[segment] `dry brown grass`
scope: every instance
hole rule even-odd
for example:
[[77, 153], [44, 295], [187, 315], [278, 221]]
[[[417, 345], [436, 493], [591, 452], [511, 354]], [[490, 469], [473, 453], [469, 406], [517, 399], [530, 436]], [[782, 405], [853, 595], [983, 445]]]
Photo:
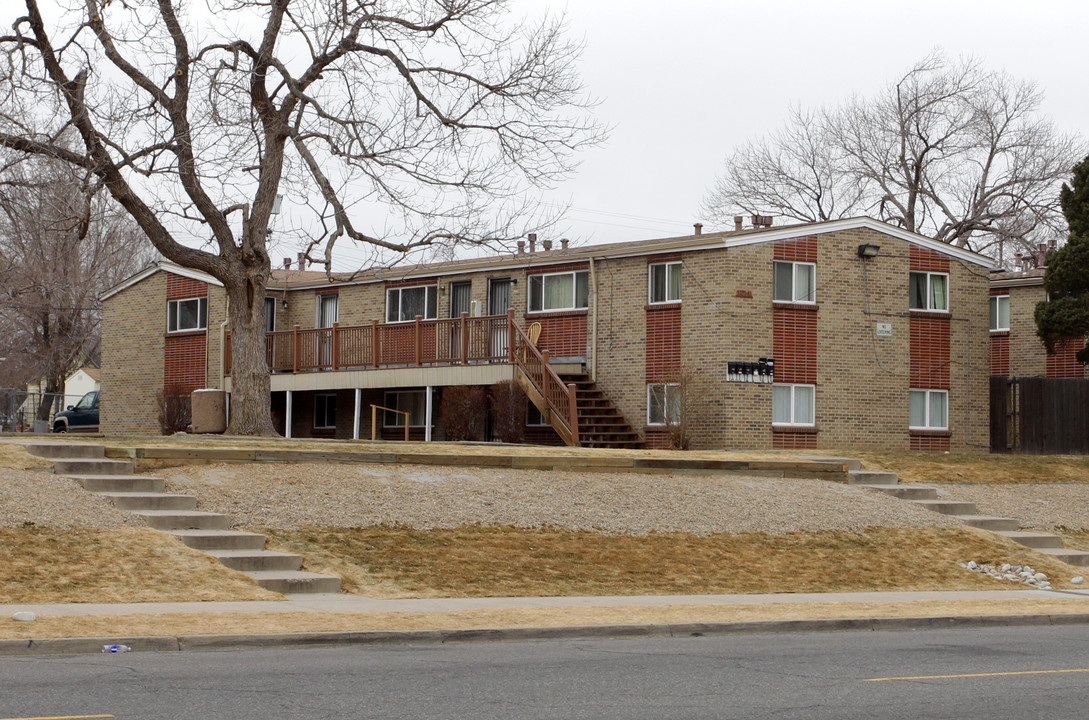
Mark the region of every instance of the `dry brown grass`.
[[902, 481], [926, 483], [940, 482], [1007, 483], [1030, 482], [1089, 482], [1089, 456], [1056, 456], [959, 454], [855, 452], [842, 455], [860, 459], [866, 469], [896, 472]]
[[0, 618], [0, 638], [13, 638], [165, 636], [209, 634], [423, 630], [574, 626], [813, 619], [988, 615], [1065, 614], [1089, 612], [1089, 601], [1082, 599], [1025, 599], [869, 603], [853, 602], [781, 603], [738, 605], [673, 605], [655, 606], [527, 608], [418, 613], [231, 613], [92, 616], [40, 616], [34, 623], [16, 622], [6, 617]]
[[1014, 589], [1020, 587], [962, 569], [957, 563], [966, 561], [1031, 564], [1062, 586], [1079, 571], [997, 535], [971, 528], [871, 528], [863, 532], [831, 531], [769, 535], [761, 533], [703, 536], [675, 533], [642, 536], [598, 534], [594, 532], [471, 526], [454, 529], [422, 531], [404, 527], [320, 528], [293, 531], [262, 529], [280, 549], [303, 553], [309, 570], [341, 574], [346, 591], [376, 597], [562, 596], [873, 591], [877, 590]]
[[21, 470], [50, 467], [51, 463], [46, 459], [29, 454], [23, 445], [11, 443], [0, 442], [0, 467]]
[[222, 565], [217, 561], [160, 532], [131, 528], [108, 530], [86, 529], [61, 530], [29, 526], [20, 528], [0, 528], [0, 603], [82, 603], [255, 600], [283, 599], [281, 595], [264, 590], [247, 577]]

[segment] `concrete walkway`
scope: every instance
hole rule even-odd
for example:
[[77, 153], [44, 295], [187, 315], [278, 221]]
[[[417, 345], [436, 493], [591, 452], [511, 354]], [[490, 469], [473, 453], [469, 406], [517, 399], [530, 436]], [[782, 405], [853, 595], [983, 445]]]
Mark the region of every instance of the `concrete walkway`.
[[1021, 599], [1025, 600], [1085, 598], [1089, 602], [1089, 590], [1025, 590], [987, 591], [918, 591], [833, 593], [619, 596], [473, 598], [378, 599], [341, 593], [333, 594], [290, 594], [285, 601], [126, 603], [104, 604], [79, 603], [59, 604], [0, 604], [0, 617], [19, 611], [31, 611], [41, 615], [111, 615], [189, 613], [296, 613], [445, 612], [485, 609], [579, 607], [645, 607], [675, 605], [748, 605], [826, 603], [876, 603], [926, 601], [956, 601]]

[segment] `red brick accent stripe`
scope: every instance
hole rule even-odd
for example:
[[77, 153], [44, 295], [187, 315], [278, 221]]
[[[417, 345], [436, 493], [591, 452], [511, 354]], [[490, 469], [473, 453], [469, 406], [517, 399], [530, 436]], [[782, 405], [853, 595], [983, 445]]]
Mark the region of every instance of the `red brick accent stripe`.
[[[429, 277], [425, 278], [416, 278], [400, 280], [385, 281], [385, 288], [406, 287], [413, 287], [420, 286], [437, 285], [439, 281], [439, 277]], [[335, 294], [336, 290], [332, 291], [319, 289], [317, 292], [320, 294]]]
[[647, 427], [645, 431], [645, 446], [649, 449], [671, 449], [672, 445], [668, 429], [658, 428], [651, 428]]
[[950, 266], [948, 256], [942, 253], [911, 244], [909, 245], [910, 271], [949, 272]]
[[206, 297], [208, 294], [208, 288], [207, 284], [201, 281], [167, 272], [167, 300], [184, 299], [198, 297]]
[[773, 449], [815, 449], [817, 446], [817, 434], [813, 432], [808, 432], [784, 431], [777, 430], [773, 432]]
[[796, 240], [778, 241], [773, 244], [774, 259], [783, 261], [806, 262], [817, 262], [817, 236], [807, 236]]
[[671, 262], [678, 262], [682, 260], [682, 253], [667, 253], [669, 254], [650, 255], [646, 257], [647, 265]]
[[184, 393], [205, 387], [206, 336], [204, 332], [175, 336], [166, 336], [164, 348], [164, 389], [169, 392], [179, 392]]
[[580, 314], [543, 316], [527, 315], [526, 323], [537, 321], [541, 323], [542, 329], [538, 344], [540, 349], [549, 351], [553, 357], [585, 357], [587, 353], [587, 317], [585, 313]]
[[950, 389], [950, 319], [946, 317], [922, 316], [913, 314], [910, 319], [910, 387], [922, 389]]
[[589, 266], [588, 262], [582, 262], [578, 263], [571, 263], [555, 265], [545, 265], [526, 268], [524, 272], [527, 276], [535, 274], [544, 274], [588, 270]]
[[1078, 362], [1075, 355], [1084, 346], [1084, 342], [1070, 342], [1056, 347], [1055, 355], [1046, 355], [1046, 375], [1050, 378], [1085, 378], [1085, 366]]
[[681, 306], [658, 308], [649, 306], [646, 311], [646, 382], [660, 382], [677, 376], [681, 368]]
[[1009, 376], [1009, 333], [992, 333], [990, 337], [990, 375], [995, 376]]
[[775, 362], [775, 382], [792, 383], [815, 384], [817, 367], [817, 313], [815, 305], [812, 309], [775, 307], [773, 311], [773, 350]]
[[1010, 294], [1010, 288], [991, 287], [990, 290], [990, 296], [1006, 296]]
[[922, 452], [947, 452], [950, 448], [950, 437], [947, 435], [943, 436], [925, 435], [913, 435], [910, 436], [910, 450]]

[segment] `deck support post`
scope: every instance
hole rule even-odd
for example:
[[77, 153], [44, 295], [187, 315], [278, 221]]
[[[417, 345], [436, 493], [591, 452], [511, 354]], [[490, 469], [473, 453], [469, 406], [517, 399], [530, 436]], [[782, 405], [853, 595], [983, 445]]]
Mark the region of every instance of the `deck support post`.
[[293, 399], [291, 390], [286, 390], [285, 407], [285, 439], [292, 439], [293, 407]]
[[361, 407], [361, 388], [356, 388], [354, 392], [353, 433], [353, 440], [360, 440]]
[[432, 442], [433, 403], [433, 386], [426, 386], [425, 397], [425, 442]]

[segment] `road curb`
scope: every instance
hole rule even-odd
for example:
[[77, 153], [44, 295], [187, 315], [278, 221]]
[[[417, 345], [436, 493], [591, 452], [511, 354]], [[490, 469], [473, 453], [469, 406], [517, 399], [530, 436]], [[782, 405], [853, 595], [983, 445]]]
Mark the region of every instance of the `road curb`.
[[935, 616], [928, 617], [857, 618], [658, 624], [645, 624], [444, 630], [312, 632], [256, 634], [217, 634], [165, 636], [11, 639], [0, 640], [0, 656], [101, 653], [104, 645], [127, 645], [134, 651], [195, 651], [324, 646], [432, 644], [647, 637], [697, 637], [717, 635], [855, 631], [893, 631], [1089, 624], [1089, 613], [1071, 614]]

